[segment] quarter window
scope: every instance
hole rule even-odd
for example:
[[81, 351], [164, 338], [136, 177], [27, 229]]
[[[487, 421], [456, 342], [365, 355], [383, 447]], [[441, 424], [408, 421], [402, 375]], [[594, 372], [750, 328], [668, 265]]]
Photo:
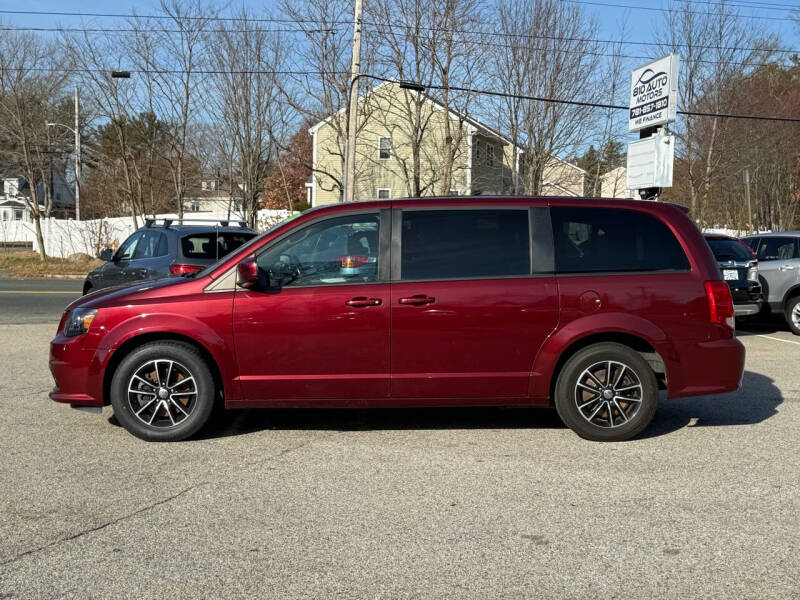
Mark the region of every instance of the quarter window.
[[556, 272], [564, 273], [663, 271], [685, 271], [689, 269], [689, 263], [682, 248], [668, 227], [655, 217], [641, 212], [623, 209], [614, 209], [554, 207], [550, 210], [553, 228]]
[[793, 259], [798, 258], [797, 242], [795, 238], [789, 237], [763, 237], [758, 250], [758, 259], [764, 261]]
[[392, 142], [391, 137], [379, 137], [379, 158], [383, 160], [391, 158]]
[[271, 274], [281, 272], [282, 286], [303, 286], [377, 282], [377, 271], [379, 255], [379, 220], [377, 214], [359, 214], [343, 217], [328, 219], [305, 227], [278, 242], [259, 255], [256, 260], [260, 269]]
[[472, 278], [487, 278], [525, 275], [530, 274], [530, 243], [528, 210], [431, 210], [427, 211], [403, 211], [402, 223], [401, 277], [405, 280]]

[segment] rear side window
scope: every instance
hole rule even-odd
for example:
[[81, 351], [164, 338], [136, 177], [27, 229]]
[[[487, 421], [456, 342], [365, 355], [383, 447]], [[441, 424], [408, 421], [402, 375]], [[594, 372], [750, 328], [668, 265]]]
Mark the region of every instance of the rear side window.
[[406, 211], [402, 213], [401, 279], [408, 280], [471, 278], [484, 278], [525, 275], [530, 274], [530, 240], [528, 210], [450, 210]]
[[682, 271], [689, 270], [689, 263], [679, 243], [666, 225], [653, 216], [633, 210], [572, 207], [551, 207], [551, 218], [553, 226], [556, 272], [561, 273]]
[[210, 259], [215, 260], [222, 257], [236, 249], [251, 239], [253, 234], [233, 232], [208, 232], [206, 233], [196, 233], [181, 237], [181, 245], [183, 256], [190, 259]]
[[764, 261], [793, 259], [798, 258], [797, 239], [790, 237], [763, 237], [758, 250], [758, 259]]

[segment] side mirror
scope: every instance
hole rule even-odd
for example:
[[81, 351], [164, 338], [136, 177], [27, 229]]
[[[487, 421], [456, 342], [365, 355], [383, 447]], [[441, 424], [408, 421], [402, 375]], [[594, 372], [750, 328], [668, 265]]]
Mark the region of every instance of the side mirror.
[[113, 257], [113, 250], [110, 248], [105, 248], [99, 253], [98, 258], [106, 262], [108, 262], [112, 261]]
[[237, 285], [246, 289], [258, 288], [259, 277], [258, 266], [254, 258], [249, 258], [242, 261], [237, 264]]

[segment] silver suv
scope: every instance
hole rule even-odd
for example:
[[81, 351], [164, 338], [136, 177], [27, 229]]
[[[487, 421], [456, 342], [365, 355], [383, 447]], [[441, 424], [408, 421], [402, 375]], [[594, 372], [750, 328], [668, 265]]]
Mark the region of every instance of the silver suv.
[[750, 246], [756, 253], [759, 263], [759, 278], [762, 285], [764, 297], [769, 308], [774, 313], [783, 314], [793, 334], [800, 335], [800, 231], [757, 234], [743, 238], [743, 242]]

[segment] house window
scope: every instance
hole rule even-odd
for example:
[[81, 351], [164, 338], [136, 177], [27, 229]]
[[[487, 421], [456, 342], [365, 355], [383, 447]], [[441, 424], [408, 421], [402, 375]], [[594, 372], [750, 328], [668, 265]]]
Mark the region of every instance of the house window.
[[23, 218], [23, 211], [20, 209], [15, 209], [14, 212], [14, 216], [15, 220], [21, 221]]
[[475, 155], [474, 159], [475, 165], [479, 163], [481, 159], [481, 145], [479, 140], [475, 140]]
[[487, 145], [487, 155], [486, 159], [488, 167], [493, 167], [494, 165], [495, 151], [495, 147], [491, 145]]
[[2, 219], [3, 221], [7, 221], [8, 219], [8, 212], [4, 210], [2, 212]]
[[391, 158], [392, 142], [391, 137], [379, 137], [379, 158], [383, 160]]
[[450, 191], [449, 189], [449, 196], [457, 196], [459, 195], [459, 191], [455, 189], [451, 189]]
[[377, 194], [378, 199], [390, 199], [391, 197], [391, 192], [390, 188], [378, 188], [377, 193], [378, 191], [378, 196]]
[[191, 211], [194, 212], [199, 212], [200, 210], [200, 205], [199, 201], [195, 200], [191, 202]]

